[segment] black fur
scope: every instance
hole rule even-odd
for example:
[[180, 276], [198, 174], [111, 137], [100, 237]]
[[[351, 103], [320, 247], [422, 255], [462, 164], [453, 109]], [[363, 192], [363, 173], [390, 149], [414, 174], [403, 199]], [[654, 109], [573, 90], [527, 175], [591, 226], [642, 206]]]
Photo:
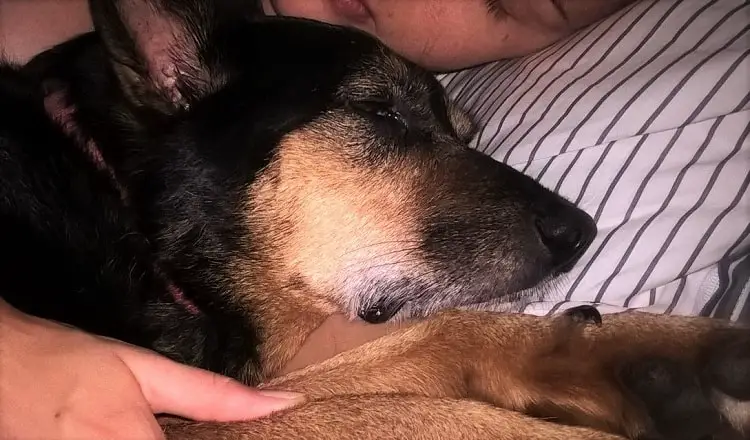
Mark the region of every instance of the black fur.
[[[372, 123], [375, 142], [365, 141], [349, 156], [365, 169], [408, 158], [445, 169], [430, 176], [445, 181], [452, 196], [425, 210], [424, 253], [445, 273], [441, 281], [448, 287], [469, 286], [477, 291], [465, 298], [454, 296], [441, 303], [425, 295], [393, 301], [372, 296], [362, 309], [379, 309], [365, 314], [371, 322], [390, 319], [407, 302], [421, 301], [419, 312], [497, 297], [497, 274], [516, 272], [517, 281], [501, 287], [512, 291], [527, 287], [559, 269], [539, 242], [530, 219], [539, 209], [570, 214], [590, 239], [597, 232], [590, 217], [521, 174], [457, 143], [460, 134], [451, 126], [442, 89], [430, 74], [403, 61], [405, 88], [416, 87], [411, 96], [392, 97], [385, 86], [347, 90], [348, 96], [340, 96], [341, 85], [357, 68], [369, 80], [362, 60], [381, 60], [385, 53], [376, 40], [362, 33], [303, 20], [257, 19], [241, 10], [243, 2], [158, 1], [158, 9], [184, 31], [169, 53], [181, 75], [173, 90], [153, 79], [142, 54], [137, 51], [112, 1], [92, 2], [98, 32], [79, 37], [40, 56], [22, 69], [3, 65], [0, 77], [0, 221], [1, 295], [25, 312], [75, 325], [87, 330], [151, 348], [175, 359], [255, 383], [260, 377], [258, 345], [267, 337], [253, 306], [253, 295], [271, 295], [238, 285], [235, 261], [253, 262], [262, 249], [245, 225], [247, 189], [274, 156], [281, 138], [333, 109], [350, 108]], [[67, 136], [44, 109], [44, 97], [59, 93], [71, 109], [75, 136]], [[519, 254], [527, 260], [506, 264], [501, 257], [506, 233], [531, 251]], [[94, 141], [114, 176], [96, 168], [83, 149], [88, 140]], [[406, 291], [437, 294], [439, 287], [421, 289], [421, 280], [404, 280], [398, 285]], [[199, 311], [194, 313], [170, 293], [168, 285], [176, 285]]]
[[[243, 52], [234, 56], [209, 52], [206, 56], [247, 63], [222, 66], [229, 71], [243, 71], [243, 80], [195, 104], [189, 115], [164, 115], [150, 109], [131, 107], [119, 87], [98, 34], [92, 33], [77, 38], [39, 56], [22, 70], [6, 65], [1, 68], [0, 88], [0, 219], [4, 233], [0, 234], [2, 298], [28, 313], [77, 325], [85, 330], [153, 348], [177, 360], [255, 382], [257, 370], [246, 377], [243, 368], [259, 363], [256, 347], [262, 338], [247, 312], [227, 302], [230, 274], [226, 274], [229, 256], [248, 251], [240, 231], [244, 187], [266, 165], [280, 137], [324, 111], [350, 63], [378, 48], [371, 39], [327, 26], [268, 26], [258, 26], [236, 30], [227, 25], [215, 39], [232, 38], [222, 49]], [[87, 155], [48, 118], [43, 106], [43, 92], [62, 91], [76, 111], [74, 117], [79, 134], [95, 140], [107, 164], [113, 167], [118, 182], [126, 182], [128, 204], [124, 204], [107, 173], [95, 169]], [[164, 272], [202, 312], [197, 316], [189, 313], [166, 292]], [[265, 69], [255, 64], [258, 58], [277, 66], [294, 59], [296, 69]], [[228, 119], [226, 113], [242, 116]]]
[[[430, 74], [400, 60], [386, 80], [366, 69], [366, 62], [394, 63], [375, 39], [359, 32], [302, 20], [257, 18], [245, 12], [242, 0], [217, 2], [162, 0], [152, 3], [183, 32], [167, 54], [180, 74], [174, 85], [162, 82], [142, 52], [137, 51], [114, 1], [100, 0], [92, 10], [98, 30], [52, 49], [22, 68], [0, 65], [0, 295], [23, 311], [153, 349], [176, 360], [257, 384], [262, 378], [260, 345], [268, 338], [262, 314], [274, 313], [256, 306], [256, 299], [280, 294], [239, 270], [264, 271], [262, 234], [274, 228], [284, 235], [286, 224], [262, 224], [263, 232], [248, 227], [248, 190], [279, 156], [283, 138], [311, 125], [320, 130], [357, 131], [348, 142], [331, 147], [355, 168], [407, 170], [425, 196], [411, 200], [422, 204], [417, 229], [421, 256], [433, 269], [430, 280], [412, 275], [346, 279], [341, 287], [370, 290], [360, 298], [325, 298], [371, 322], [387, 321], [405, 308], [415, 315], [513, 294], [569, 269], [592, 242], [597, 229], [588, 215], [523, 175], [462, 145], [466, 134], [453, 127], [442, 89]], [[653, 417], [653, 439], [697, 439], [722, 430], [724, 422], [706, 395], [700, 378], [730, 396], [747, 399], [749, 363], [746, 340], [717, 341], [717, 350], [702, 370], [656, 358], [626, 367], [620, 378]], [[569, 310], [564, 322], [576, 332], [603, 320], [595, 308], [586, 306]], [[60, 96], [60, 107], [73, 110], [67, 125], [51, 120], [44, 99]], [[93, 140], [110, 170], [101, 167], [86, 151], [87, 142]], [[286, 274], [289, 287], [305, 291], [305, 274]], [[539, 415], [549, 417], [557, 409], [539, 407]], [[323, 118], [336, 110], [344, 122]], [[357, 180], [363, 195], [373, 188]]]
[[[4, 233], [0, 234], [0, 257], [3, 298], [28, 313], [73, 324], [89, 331], [148, 347], [153, 347], [177, 360], [219, 371], [233, 359], [251, 359], [256, 342], [251, 331], [246, 331], [247, 320], [230, 311], [192, 315], [166, 293], [165, 280], [155, 269], [157, 265], [152, 247], [137, 219], [137, 211], [123, 204], [108, 174], [96, 169], [84, 152], [47, 117], [37, 85], [16, 69], [4, 65], [0, 74], [0, 218]], [[93, 43], [80, 56], [90, 56], [99, 48]], [[163, 182], [144, 182], [145, 188], [163, 186]], [[81, 105], [81, 116], [89, 107]]]

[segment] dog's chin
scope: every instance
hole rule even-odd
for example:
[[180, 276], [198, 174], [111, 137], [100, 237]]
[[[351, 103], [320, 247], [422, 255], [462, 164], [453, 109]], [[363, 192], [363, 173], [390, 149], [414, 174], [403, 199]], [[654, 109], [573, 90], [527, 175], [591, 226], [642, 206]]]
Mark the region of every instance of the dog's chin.
[[521, 312], [530, 304], [544, 300], [549, 291], [553, 290], [557, 277], [549, 276], [529, 286], [520, 283], [524, 288], [509, 290], [487, 287], [478, 289], [476, 285], [428, 285], [408, 279], [384, 281], [373, 281], [362, 287], [360, 295], [349, 308], [351, 316], [373, 324], [423, 318], [439, 311], [449, 309], [459, 309], [514, 313]]
[[467, 304], [458, 307], [463, 310], [485, 311], [503, 313], [524, 313], [532, 304], [545, 302], [553, 299], [559, 290], [558, 288], [562, 282], [566, 279], [566, 274], [560, 275], [555, 274], [547, 277], [533, 286], [484, 301]]

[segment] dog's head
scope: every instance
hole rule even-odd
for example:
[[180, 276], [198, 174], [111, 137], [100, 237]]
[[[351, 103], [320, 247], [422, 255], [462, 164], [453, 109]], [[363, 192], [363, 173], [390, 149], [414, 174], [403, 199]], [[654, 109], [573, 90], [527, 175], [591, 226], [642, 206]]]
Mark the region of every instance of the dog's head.
[[[145, 116], [140, 123], [159, 119], [162, 142], [190, 152], [172, 172], [184, 179], [169, 194], [168, 225], [159, 237], [166, 241], [187, 237], [185, 252], [212, 254], [206, 261], [224, 261], [227, 280], [252, 290], [257, 284], [306, 292], [311, 302], [323, 302], [375, 323], [398, 316], [420, 316], [435, 310], [502, 298], [517, 300], [521, 292], [571, 268], [597, 233], [591, 218], [532, 179], [467, 147], [473, 124], [451, 104], [433, 75], [402, 59], [362, 32], [295, 19], [250, 20], [230, 1], [111, 0], [93, 2], [92, 12], [130, 106]], [[238, 248], [229, 244], [230, 264], [216, 256], [225, 241], [242, 242]]]

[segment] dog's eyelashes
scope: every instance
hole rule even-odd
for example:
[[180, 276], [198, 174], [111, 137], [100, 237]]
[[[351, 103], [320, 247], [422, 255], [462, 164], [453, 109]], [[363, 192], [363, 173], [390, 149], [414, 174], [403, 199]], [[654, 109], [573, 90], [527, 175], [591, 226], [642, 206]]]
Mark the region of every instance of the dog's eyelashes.
[[401, 112], [393, 106], [390, 102], [374, 100], [352, 101], [349, 104], [352, 109], [361, 115], [372, 119], [376, 119], [396, 126], [405, 133], [409, 128], [407, 120]]

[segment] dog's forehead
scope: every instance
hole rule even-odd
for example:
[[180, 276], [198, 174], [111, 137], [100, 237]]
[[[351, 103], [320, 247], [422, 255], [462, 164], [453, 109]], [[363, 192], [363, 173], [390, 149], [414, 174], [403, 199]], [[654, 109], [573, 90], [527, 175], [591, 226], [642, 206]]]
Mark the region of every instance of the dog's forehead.
[[442, 93], [435, 79], [421, 69], [385, 48], [381, 47], [354, 63], [339, 87], [338, 94], [346, 99], [370, 99], [374, 98], [393, 99], [397, 101], [420, 101], [428, 99], [430, 95]]
[[300, 97], [327, 91], [329, 97], [343, 101], [378, 98], [390, 99], [395, 98], [403, 102], [422, 100], [440, 88], [432, 75], [396, 54], [374, 37], [359, 30], [301, 19], [282, 18], [278, 19], [265, 18], [259, 22], [244, 24], [238, 32], [227, 30], [233, 38], [223, 38], [233, 63], [243, 75], [249, 73], [256, 82], [260, 77], [263, 83], [273, 83], [285, 90], [297, 90]]

